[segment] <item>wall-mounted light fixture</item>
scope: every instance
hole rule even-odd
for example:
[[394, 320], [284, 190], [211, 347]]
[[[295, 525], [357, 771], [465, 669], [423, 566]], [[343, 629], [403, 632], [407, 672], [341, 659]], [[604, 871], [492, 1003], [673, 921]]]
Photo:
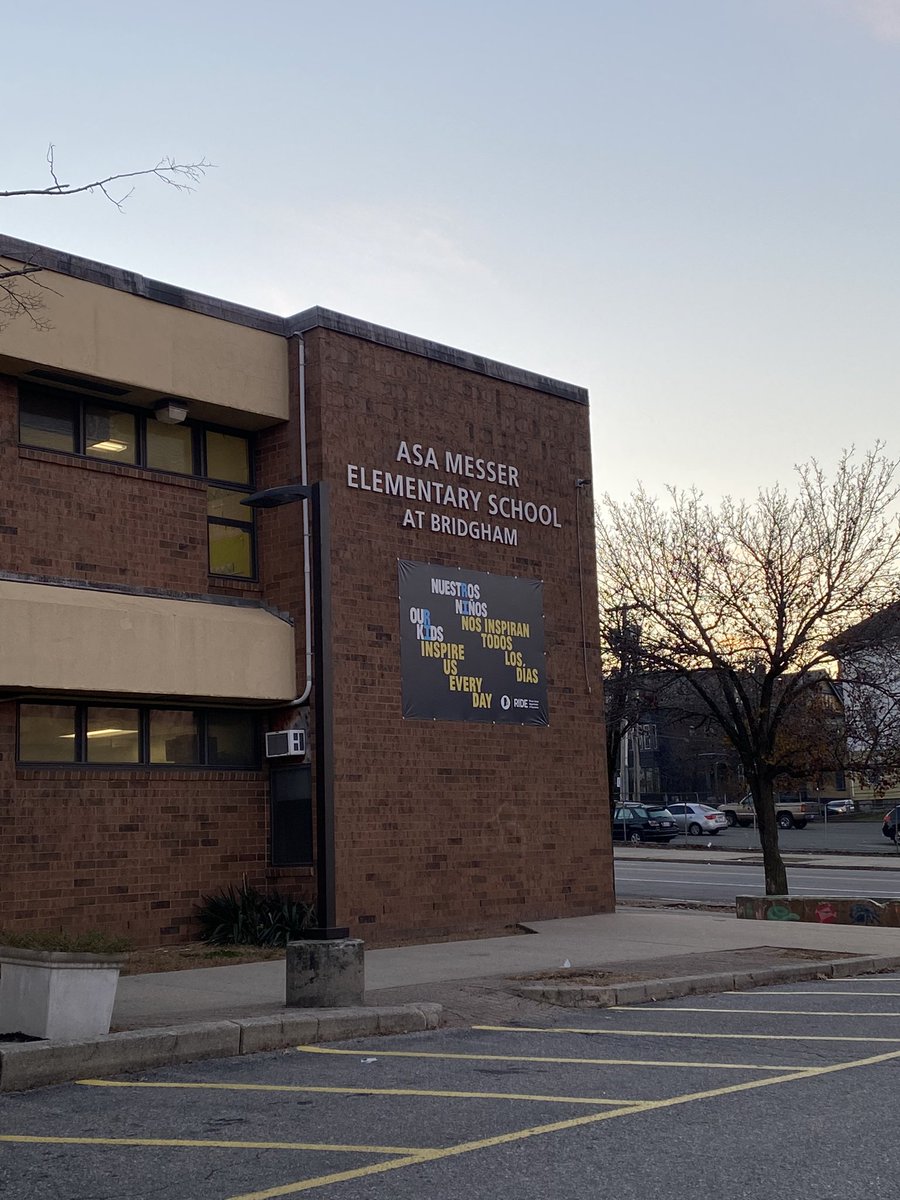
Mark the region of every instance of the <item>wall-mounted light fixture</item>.
[[188, 405], [182, 401], [168, 399], [158, 402], [153, 410], [156, 420], [164, 424], [181, 424], [186, 420], [188, 413]]

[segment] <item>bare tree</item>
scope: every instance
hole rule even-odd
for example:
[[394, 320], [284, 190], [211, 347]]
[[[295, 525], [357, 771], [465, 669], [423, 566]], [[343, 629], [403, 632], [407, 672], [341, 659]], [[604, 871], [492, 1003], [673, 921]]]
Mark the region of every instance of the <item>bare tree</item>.
[[[96, 178], [88, 182], [71, 184], [60, 181], [55, 160], [55, 147], [51, 144], [48, 149], [47, 160], [51, 183], [41, 187], [0, 190], [0, 198], [9, 199], [32, 197], [69, 197], [80, 194], [98, 192], [121, 212], [134, 190], [135, 180], [152, 177], [180, 192], [191, 192], [212, 165], [204, 159], [193, 163], [181, 163], [170, 156], [159, 160], [154, 166], [135, 171], [118, 173]], [[0, 330], [17, 317], [26, 317], [39, 329], [47, 328], [44, 310], [47, 292], [54, 290], [38, 277], [43, 268], [39, 262], [16, 262], [0, 260]]]
[[774, 784], [783, 778], [815, 775], [826, 761], [848, 760], [847, 740], [832, 736], [834, 709], [839, 695], [828, 682], [835, 667], [834, 639], [861, 620], [900, 599], [900, 527], [893, 510], [898, 496], [897, 465], [879, 444], [859, 460], [852, 451], [843, 454], [831, 479], [815, 461], [796, 467], [796, 490], [776, 486], [760, 492], [752, 504], [727, 498], [715, 509], [696, 491], [669, 490], [665, 506], [641, 487], [624, 504], [605, 497], [597, 518], [601, 602], [610, 610], [626, 605], [640, 619], [642, 654], [649, 667], [673, 673], [696, 695], [699, 704], [736, 750], [756, 806], [768, 895], [787, 892], [786, 874], [779, 850], [774, 805]]
[[640, 625], [629, 614], [629, 607], [623, 604], [609, 610], [601, 627], [600, 647], [604, 681], [604, 700], [608, 786], [611, 812], [615, 806], [616, 779], [619, 769], [622, 744], [629, 732], [638, 724], [646, 706], [642, 687], [644, 671], [640, 647]]

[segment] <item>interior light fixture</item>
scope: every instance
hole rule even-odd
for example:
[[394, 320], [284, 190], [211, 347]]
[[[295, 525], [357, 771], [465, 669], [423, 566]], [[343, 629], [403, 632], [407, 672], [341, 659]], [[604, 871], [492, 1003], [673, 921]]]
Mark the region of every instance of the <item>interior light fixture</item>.
[[[107, 736], [118, 736], [133, 735], [137, 733], [136, 729], [107, 728], [109, 729], [90, 730], [86, 733], [87, 738], [93, 738]], [[68, 734], [60, 735], [61, 739], [74, 740], [76, 735], [73, 732]]]
[[108, 439], [89, 443], [89, 449], [116, 453], [120, 453], [128, 449], [128, 443], [117, 439]]

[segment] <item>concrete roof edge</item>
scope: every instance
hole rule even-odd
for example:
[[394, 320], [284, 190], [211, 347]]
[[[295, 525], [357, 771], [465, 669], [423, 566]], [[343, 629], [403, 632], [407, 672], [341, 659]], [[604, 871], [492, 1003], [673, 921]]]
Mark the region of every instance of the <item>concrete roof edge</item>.
[[282, 317], [153, 279], [107, 264], [0, 234], [0, 257], [11, 259], [71, 277], [200, 314], [281, 336], [285, 335], [285, 323]]
[[505, 382], [553, 395], [588, 406], [588, 389], [562, 381], [318, 306], [312, 307], [287, 318], [158, 281], [124, 269], [5, 235], [0, 234], [0, 256], [164, 304], [284, 337], [319, 327], [440, 362]]
[[490, 359], [465, 351], [372, 323], [315, 305], [284, 320], [288, 333], [303, 333], [318, 327], [341, 333], [444, 363], [509, 383], [527, 387], [585, 405], [589, 404], [589, 394], [585, 388]]

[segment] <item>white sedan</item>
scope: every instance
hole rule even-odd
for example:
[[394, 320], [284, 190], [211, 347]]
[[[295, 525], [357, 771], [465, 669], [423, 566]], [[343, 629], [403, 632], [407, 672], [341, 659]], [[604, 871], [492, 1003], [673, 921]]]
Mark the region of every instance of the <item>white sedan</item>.
[[716, 834], [721, 830], [727, 828], [728, 824], [725, 814], [707, 805], [696, 803], [669, 803], [667, 807], [669, 811], [675, 818], [680, 830], [686, 834], [697, 836], [705, 834]]

